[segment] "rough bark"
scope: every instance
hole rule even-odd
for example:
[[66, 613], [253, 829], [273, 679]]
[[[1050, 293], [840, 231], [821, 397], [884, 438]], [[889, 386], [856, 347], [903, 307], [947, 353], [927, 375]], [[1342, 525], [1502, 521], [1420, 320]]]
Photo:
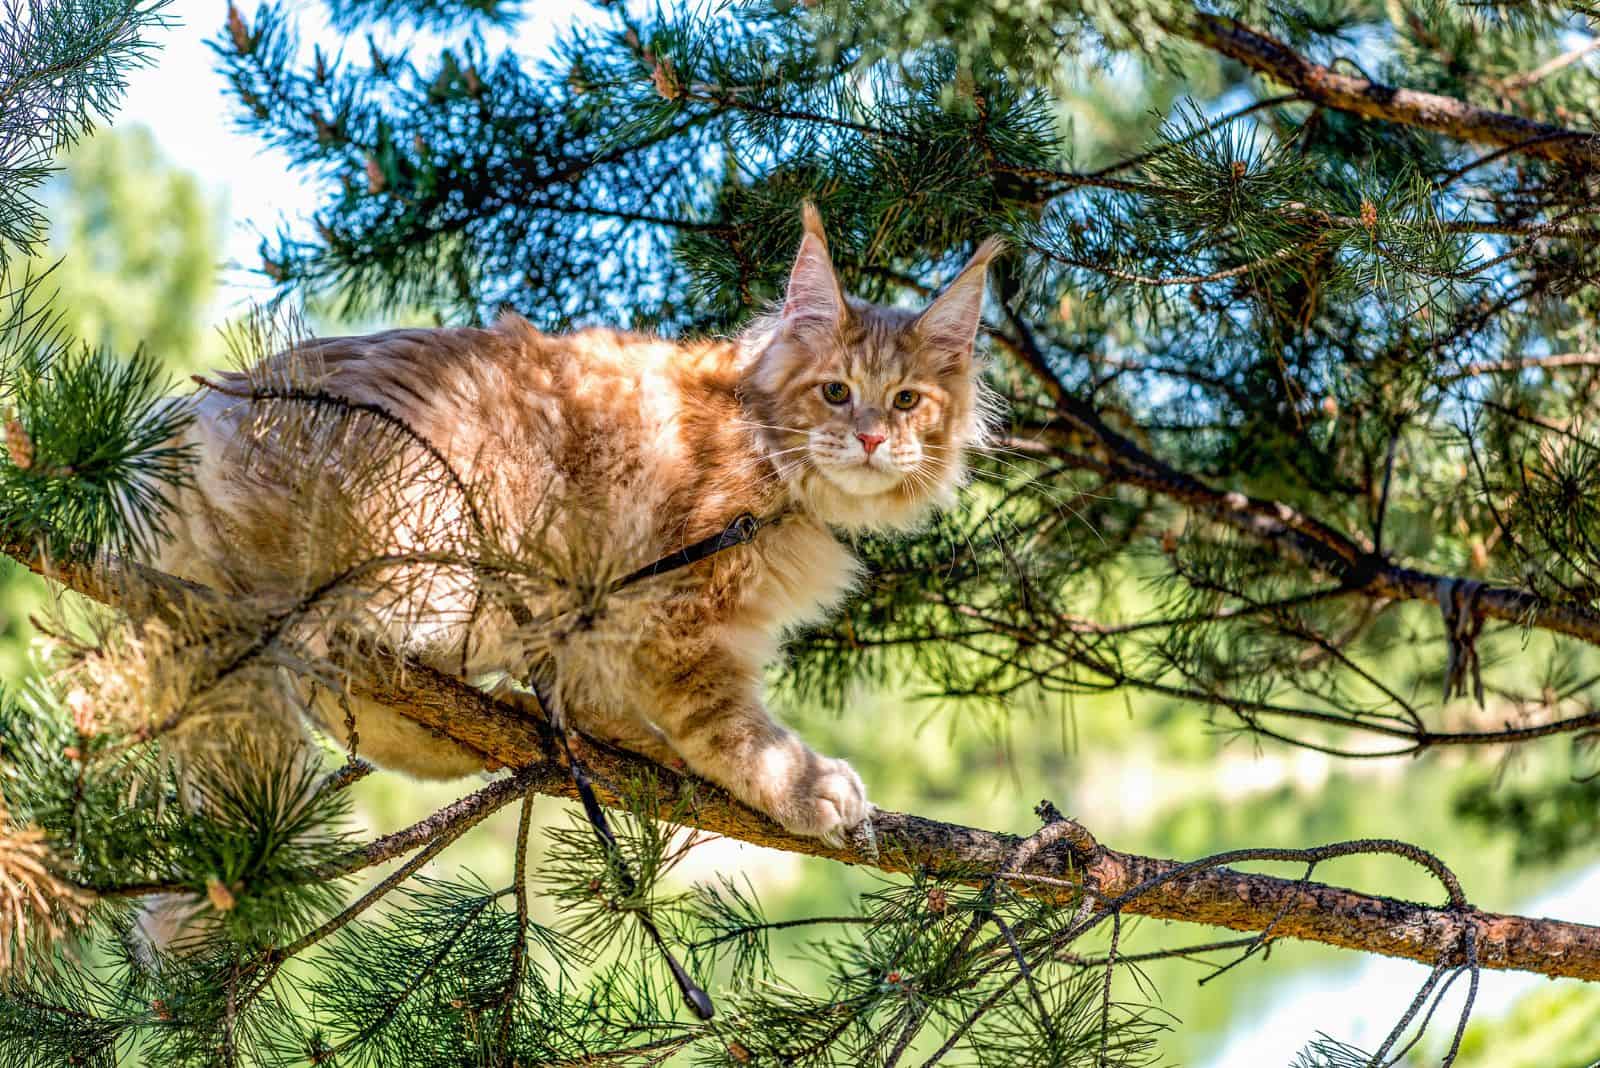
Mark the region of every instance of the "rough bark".
[[[580, 737], [576, 746], [606, 804], [619, 804], [619, 792], [646, 776], [655, 776], [661, 816], [682, 818], [685, 801], [692, 826], [766, 847], [894, 872], [924, 869], [975, 884], [1003, 871], [1019, 892], [1064, 904], [1077, 903], [1085, 889], [1127, 913], [1270, 934], [1429, 963], [1463, 961], [1470, 927], [1480, 966], [1600, 981], [1600, 926], [1481, 912], [1452, 891], [1459, 904], [1434, 907], [1312, 882], [1119, 852], [1098, 843], [1078, 826], [1037, 849], [1018, 850], [1025, 838], [906, 814], [878, 811], [873, 819], [877, 853], [795, 836], [713, 785], [685, 777], [625, 751]], [[576, 789], [541, 727], [516, 708], [443, 673], [418, 664], [396, 663], [352, 683], [356, 693], [382, 702], [484, 756], [486, 763], [532, 769], [531, 788], [550, 796], [575, 797]], [[142, 569], [124, 567], [121, 574], [80, 565], [47, 567], [23, 547], [10, 545], [4, 551], [43, 575], [96, 599], [115, 604], [131, 576], [141, 588], [181, 589], [187, 597], [209, 596], [208, 590]], [[1306, 862], [1300, 851], [1283, 851], [1277, 859]], [[1345, 852], [1375, 851], [1369, 843], [1353, 843]]]
[[1416, 127], [1472, 143], [1494, 146], [1568, 165], [1591, 168], [1600, 162], [1600, 138], [1592, 131], [1575, 130], [1477, 106], [1455, 98], [1387, 85], [1311, 62], [1284, 43], [1237, 20], [1199, 12], [1189, 23], [1173, 27], [1176, 32], [1294, 90], [1310, 102], [1369, 118]]

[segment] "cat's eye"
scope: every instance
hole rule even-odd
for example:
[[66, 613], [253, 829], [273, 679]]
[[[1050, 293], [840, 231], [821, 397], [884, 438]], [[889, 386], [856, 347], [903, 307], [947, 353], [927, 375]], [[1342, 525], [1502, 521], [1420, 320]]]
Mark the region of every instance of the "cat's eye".
[[912, 390], [905, 389], [896, 393], [892, 403], [895, 408], [902, 411], [909, 410], [916, 406], [920, 398], [918, 393]]
[[846, 383], [839, 381], [829, 381], [822, 386], [822, 394], [825, 400], [831, 404], [839, 405], [849, 400], [850, 394], [850, 388]]

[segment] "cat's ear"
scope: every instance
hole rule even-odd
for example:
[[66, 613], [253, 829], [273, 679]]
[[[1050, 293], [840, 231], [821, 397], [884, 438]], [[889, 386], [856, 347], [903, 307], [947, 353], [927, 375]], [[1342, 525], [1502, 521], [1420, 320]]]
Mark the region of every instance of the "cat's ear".
[[809, 200], [802, 207], [803, 234], [786, 290], [782, 318], [785, 324], [797, 327], [837, 327], [844, 317], [845, 303], [832, 264], [820, 214]]
[[1004, 243], [1000, 238], [990, 237], [982, 243], [957, 276], [919, 316], [914, 325], [916, 336], [928, 347], [962, 358], [970, 356], [980, 323], [988, 266], [991, 259], [1004, 249]]

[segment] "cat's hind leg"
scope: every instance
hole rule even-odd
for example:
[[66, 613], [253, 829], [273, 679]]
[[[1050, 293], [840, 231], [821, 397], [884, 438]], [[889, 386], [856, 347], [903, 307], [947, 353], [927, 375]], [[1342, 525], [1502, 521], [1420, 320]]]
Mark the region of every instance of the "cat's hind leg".
[[486, 770], [483, 757], [451, 740], [441, 732], [417, 721], [386, 705], [353, 695], [340, 695], [319, 687], [312, 703], [312, 715], [321, 730], [353, 754], [382, 768], [401, 772], [414, 778], [426, 780], [446, 780], [464, 777]]

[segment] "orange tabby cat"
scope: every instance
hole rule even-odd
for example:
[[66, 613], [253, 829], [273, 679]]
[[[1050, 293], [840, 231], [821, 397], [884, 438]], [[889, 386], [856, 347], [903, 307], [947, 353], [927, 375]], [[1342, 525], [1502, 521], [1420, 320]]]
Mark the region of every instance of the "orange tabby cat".
[[[524, 677], [536, 665], [566, 721], [663, 762], [681, 761], [797, 833], [836, 839], [871, 811], [861, 780], [846, 762], [818, 755], [767, 713], [760, 676], [785, 630], [821, 619], [855, 582], [859, 565], [833, 533], [910, 528], [951, 497], [964, 476], [963, 453], [983, 436], [986, 402], [972, 353], [994, 241], [985, 242], [959, 276], [920, 314], [847, 298], [836, 281], [819, 216], [807, 205], [803, 236], [781, 310], [756, 320], [736, 339], [680, 343], [603, 329], [547, 336], [513, 315], [486, 329], [416, 329], [308, 342], [198, 396], [191, 436], [202, 456], [196, 487], [181, 495], [176, 535], [157, 563], [173, 572], [237, 592], [307, 588], [308, 554], [345, 536], [319, 528], [317, 496], [298, 484], [305, 468], [325, 460], [278, 449], [260, 409], [287, 401], [240, 398], [256, 383], [315, 372], [316, 390], [402, 419], [479, 497], [505, 545], [536, 539], [547, 557], [584, 545], [605, 545], [618, 575], [722, 530], [740, 513], [779, 519], [746, 544], [701, 561], [671, 580], [643, 584], [586, 636], [568, 622], [539, 635], [502, 608], [479, 609], [472, 572], [445, 569], [373, 608], [397, 646], [443, 670]], [[419, 777], [445, 779], [482, 769], [479, 758], [384, 705], [324, 696], [313, 713], [336, 738], [353, 716], [361, 756]], [[435, 549], [470, 520], [459, 500], [436, 485], [367, 508], [381, 548], [395, 554]]]

